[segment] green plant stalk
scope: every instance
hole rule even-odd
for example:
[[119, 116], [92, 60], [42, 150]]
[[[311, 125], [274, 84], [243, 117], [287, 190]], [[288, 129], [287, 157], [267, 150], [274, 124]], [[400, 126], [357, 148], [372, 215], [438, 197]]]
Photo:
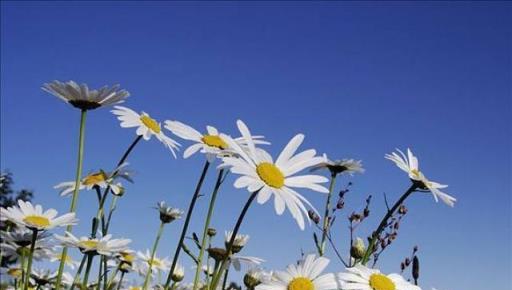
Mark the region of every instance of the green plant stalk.
[[336, 178], [337, 175], [334, 172], [331, 176], [329, 191], [326, 201], [325, 209], [324, 213], [323, 222], [322, 234], [321, 243], [319, 250], [319, 256], [324, 256], [325, 252], [325, 248], [327, 235], [329, 230], [329, 218], [328, 220], [330, 209], [331, 211], [331, 199], [334, 189]]
[[201, 244], [196, 270], [194, 278], [193, 290], [196, 290], [199, 280], [200, 275], [202, 268], [202, 263], [205, 250], [208, 237], [208, 230], [213, 213], [215, 205], [217, 194], [222, 183], [224, 170], [222, 168], [219, 172], [217, 180], [211, 197], [207, 214], [202, 235], [202, 239]]
[[384, 230], [388, 223], [389, 219], [399, 207], [412, 193], [418, 189], [419, 185], [417, 182], [413, 182], [409, 189], [399, 198], [392, 208], [388, 210], [386, 214], [381, 221], [376, 231], [372, 235], [367, 249], [364, 255], [361, 260], [361, 264], [364, 265], [368, 262], [371, 254], [373, 253], [377, 239], [380, 235], [380, 233]]
[[122, 283], [125, 273], [124, 270], [121, 274], [121, 276], [117, 286], [117, 290], [120, 290]]
[[[20, 258], [20, 265], [22, 272], [21, 281], [19, 281], [20, 290], [24, 283], [26, 275], [26, 260], [25, 251], [22, 251]], [[16, 289], [18, 289], [17, 287]]]
[[223, 280], [223, 284], [222, 289], [225, 290], [226, 288], [227, 283], [229, 274], [229, 266], [228, 266], [225, 272]]
[[258, 194], [259, 189], [251, 194], [249, 198], [243, 208], [240, 214], [235, 226], [226, 250], [226, 257], [222, 261], [218, 270], [213, 276], [212, 281], [210, 285], [210, 289], [217, 289], [218, 284], [223, 273], [227, 268], [229, 262], [229, 258], [232, 253], [232, 249], [236, 236], [237, 235], [243, 220], [251, 204]]
[[[76, 210], [77, 203], [82, 172], [83, 160], [84, 151], [85, 135], [85, 127], [87, 111], [82, 109], [81, 114], [79, 132], [79, 137], [78, 158], [76, 171], [75, 186], [70, 207], [70, 212], [75, 212]], [[61, 259], [59, 266], [58, 271], [55, 287], [55, 290], [59, 290], [61, 286], [61, 281], [65, 263], [65, 259]], [[68, 248], [64, 247], [61, 254], [61, 257], [66, 257]], [[71, 233], [73, 225], [67, 225], [66, 231]]]
[[152, 268], [154, 259], [158, 245], [160, 239], [163, 232], [163, 231], [165, 224], [166, 223], [162, 222], [161, 221], [160, 226], [151, 252], [151, 256], [148, 267], [142, 290], [146, 290], [152, 273]]
[[185, 221], [183, 227], [181, 235], [173, 257], [173, 261], [164, 287], [165, 290], [168, 290], [172, 279], [172, 275], [175, 269], [182, 246], [188, 227], [194, 207], [198, 197], [207, 172], [210, 164], [207, 160], [204, 166], [193, 196], [192, 196]]
[[117, 275], [118, 271], [119, 273], [120, 265], [122, 264], [119, 264], [116, 268], [114, 272], [113, 272], [111, 276], [108, 280], [107, 284], [106, 289], [110, 289], [112, 283]]
[[83, 278], [82, 287], [83, 288], [87, 289], [88, 288], [87, 286], [89, 275], [92, 266], [93, 258], [94, 260], [94, 255], [92, 254], [87, 254], [87, 260], [86, 271]]
[[98, 275], [96, 289], [99, 290], [101, 289], [101, 280], [103, 272], [103, 262], [104, 256], [102, 255], [98, 258], [100, 258], [98, 270]]
[[72, 286], [71, 284], [70, 290], [73, 290], [76, 284], [78, 283], [81, 272], [85, 264], [87, 257], [87, 256], [88, 255], [84, 254], [80, 263], [79, 268], [78, 268], [74, 278], [73, 281]]
[[31, 245], [28, 260], [28, 262], [25, 280], [24, 285], [24, 290], [28, 290], [31, 273], [31, 269], [33, 260], [34, 253], [36, 241], [37, 239], [38, 231], [37, 229], [33, 229], [33, 231]]

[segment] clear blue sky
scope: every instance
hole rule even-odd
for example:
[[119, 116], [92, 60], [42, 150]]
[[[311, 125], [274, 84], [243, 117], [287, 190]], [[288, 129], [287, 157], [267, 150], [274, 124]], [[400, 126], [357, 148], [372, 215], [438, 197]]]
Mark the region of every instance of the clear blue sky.
[[[354, 182], [347, 206], [361, 208], [367, 193], [375, 195], [371, 218], [358, 234], [364, 237], [377, 223], [383, 211], [382, 192], [394, 200], [410, 184], [404, 173], [382, 157], [395, 148], [411, 147], [419, 157], [422, 169], [431, 179], [451, 185], [447, 191], [459, 198], [455, 208], [435, 203], [430, 195], [417, 195], [407, 203], [410, 210], [396, 243], [382, 256], [380, 266], [384, 272], [398, 272], [400, 261], [416, 243], [420, 246], [422, 286], [449, 290], [510, 289], [511, 257], [511, 35], [511, 5], [506, 3], [370, 3], [296, 2], [213, 3], [117, 2], [49, 3], [41, 2], [1, 2], [1, 168], [13, 171], [17, 185], [36, 190], [36, 202], [65, 211], [69, 201], [61, 199], [52, 186], [74, 178], [79, 112], [39, 89], [45, 81], [73, 79], [94, 86], [119, 83], [132, 93], [127, 105], [137, 110], [144, 110], [160, 119], [177, 119], [200, 129], [209, 124], [234, 135], [236, 118], [244, 119], [255, 133], [262, 133], [274, 144], [269, 150], [276, 155], [291, 136], [301, 131], [307, 138], [303, 148], [314, 148], [333, 157], [362, 159], [367, 173], [349, 179]], [[132, 238], [134, 249], [146, 249], [152, 244], [158, 225], [157, 213], [150, 207], [160, 199], [185, 209], [202, 165], [202, 156], [176, 160], [154, 139], [138, 146], [129, 161], [137, 173], [114, 219], [114, 234]], [[252, 235], [245, 253], [267, 259], [266, 267], [280, 269], [297, 258], [301, 249], [312, 251], [311, 228], [302, 233], [288, 213], [278, 218], [270, 204], [252, 207], [242, 231]], [[134, 137], [134, 130], [122, 129], [107, 109], [90, 112], [87, 125], [85, 172], [99, 168], [110, 169]], [[221, 193], [213, 224], [220, 230], [230, 229], [248, 193], [232, 188], [230, 179]], [[82, 192], [78, 211], [83, 224], [74, 231], [86, 235], [96, 204], [93, 192]], [[158, 254], [167, 256], [174, 248], [181, 223], [168, 226]], [[201, 199], [191, 228], [199, 232], [207, 201]], [[347, 232], [340, 216], [335, 240], [345, 249]], [[315, 192], [303, 192], [320, 209], [324, 200]], [[333, 259], [329, 270], [342, 271], [341, 264]], [[204, 191], [211, 189], [214, 173], [210, 175]], [[187, 257], [181, 259], [189, 267]]]

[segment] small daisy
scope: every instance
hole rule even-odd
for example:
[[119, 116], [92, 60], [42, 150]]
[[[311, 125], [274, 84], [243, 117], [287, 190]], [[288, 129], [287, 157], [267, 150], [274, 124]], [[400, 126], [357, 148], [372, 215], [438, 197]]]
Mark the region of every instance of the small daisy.
[[6, 268], [0, 268], [0, 272], [2, 275], [7, 275], [11, 277], [13, 279], [19, 279], [23, 276], [22, 275], [23, 270], [22, 270], [20, 265], [13, 265]]
[[[240, 252], [242, 248], [246, 245], [248, 241], [250, 236], [249, 235], [237, 234], [235, 237], [234, 242], [232, 246], [232, 253], [236, 253]], [[231, 231], [226, 231], [225, 234], [225, 241], [226, 249], [232, 237], [233, 232]]]
[[[73, 259], [72, 257], [66, 254], [66, 256], [64, 256], [64, 263], [72, 269], [75, 269], [79, 264], [79, 262], [74, 260]], [[62, 259], [62, 252], [54, 252], [50, 254], [50, 262], [60, 262]]]
[[130, 95], [128, 91], [124, 90], [119, 90], [119, 85], [116, 85], [110, 88], [106, 85], [98, 90], [90, 90], [86, 84], [80, 84], [80, 85], [73, 81], [69, 81], [65, 83], [56, 80], [50, 83], [45, 83], [42, 88], [45, 91], [55, 96], [77, 108], [84, 110], [92, 110], [103, 106], [107, 106], [122, 103]]
[[139, 251], [137, 254], [138, 258], [144, 262], [146, 268], [151, 262], [151, 268], [163, 271], [168, 271], [170, 268], [171, 264], [168, 258], [160, 258], [155, 255], [152, 262], [151, 261], [151, 254], [149, 250], [145, 250], [147, 251], [144, 253]]
[[10, 207], [4, 210], [3, 211], [3, 215], [12, 222], [18, 225], [27, 227], [32, 230], [36, 230], [40, 231], [47, 230], [57, 227], [61, 227], [71, 225], [75, 225], [78, 221], [75, 216], [75, 213], [68, 213], [56, 218], [58, 212], [54, 209], [50, 209], [43, 212], [41, 205], [37, 205], [34, 207], [30, 202], [26, 202], [22, 200], [18, 200], [18, 207]]
[[53, 273], [49, 270], [43, 269], [33, 269], [31, 272], [30, 277], [30, 281], [32, 285], [36, 285], [39, 287], [44, 286], [50, 283], [53, 278], [55, 278], [55, 273]]
[[365, 171], [362, 165], [362, 161], [360, 160], [349, 159], [335, 160], [334, 161], [329, 159], [325, 153], [323, 156], [325, 161], [311, 168], [311, 171], [316, 171], [316, 170], [325, 168], [329, 170], [333, 175], [342, 174], [348, 174], [352, 175], [355, 173], [362, 173]]
[[246, 287], [250, 289], [252, 289], [261, 283], [265, 281], [267, 282], [271, 281], [272, 273], [264, 271], [263, 269], [257, 267], [253, 267], [248, 270], [244, 276], [243, 280]]
[[338, 274], [338, 278], [341, 285], [341, 289], [364, 290], [421, 290], [420, 287], [413, 285], [408, 282], [401, 276], [397, 274], [383, 275], [378, 269], [370, 269], [358, 263], [355, 267], [345, 269], [347, 272]]
[[278, 271], [274, 272], [273, 279], [265, 281], [255, 287], [256, 290], [325, 290], [340, 289], [339, 285], [334, 274], [330, 273], [321, 275], [322, 271], [327, 267], [329, 260], [324, 257], [317, 257], [314, 255], [308, 255], [296, 265], [295, 263], [288, 266], [286, 272]]
[[254, 143], [248, 128], [242, 121], [238, 120], [237, 125], [242, 135], [248, 142], [248, 150], [243, 150], [230, 136], [222, 135], [227, 142], [241, 158], [227, 157], [222, 158], [223, 164], [219, 167], [230, 168], [231, 172], [242, 176], [237, 179], [233, 185], [237, 188], [247, 188], [249, 192], [259, 191], [257, 199], [258, 203], [262, 204], [269, 200], [272, 194], [274, 195], [275, 208], [276, 214], [281, 215], [287, 207], [302, 231], [305, 227], [303, 215], [307, 216], [308, 212], [303, 203], [306, 203], [309, 207], [314, 208], [306, 199], [291, 187], [305, 188], [324, 193], [329, 193], [328, 189], [319, 184], [329, 181], [325, 177], [317, 175], [312, 175], [292, 176], [296, 173], [309, 167], [314, 166], [324, 161], [323, 157], [316, 156], [316, 151], [312, 149], [294, 155], [296, 151], [304, 139], [304, 135], [299, 134], [292, 138], [280, 154], [275, 162], [270, 155], [262, 149], [257, 150]]
[[438, 202], [438, 198], [442, 199], [449, 206], [453, 207], [456, 200], [457, 199], [439, 190], [448, 187], [448, 185], [439, 184], [439, 183], [428, 180], [424, 175], [419, 169], [418, 161], [417, 157], [413, 155], [412, 151], [409, 148], [407, 151], [407, 156], [401, 151], [397, 148], [398, 154], [394, 152], [390, 154], [386, 154], [385, 158], [394, 162], [397, 166], [408, 174], [410, 179], [414, 182], [419, 182], [421, 185], [421, 189], [427, 190], [431, 192], [436, 202]]
[[143, 137], [145, 141], [148, 140], [154, 135], [158, 140], [164, 144], [166, 148], [170, 149], [174, 157], [176, 157], [175, 150], [178, 150], [180, 144], [172, 139], [168, 137], [162, 132], [160, 123], [154, 119], [150, 117], [147, 113], [143, 112], [139, 114], [132, 110], [128, 108], [120, 106], [114, 106], [115, 109], [111, 111], [121, 122], [121, 127], [128, 128], [137, 127], [136, 134]]
[[98, 254], [106, 256], [112, 256], [117, 254], [127, 249], [128, 245], [132, 241], [129, 239], [110, 239], [113, 237], [109, 234], [104, 236], [100, 238], [96, 238], [82, 237], [78, 238], [69, 232], [65, 232], [65, 236], [54, 235], [60, 241], [63, 246], [77, 248], [83, 253], [92, 254]]
[[185, 274], [185, 270], [184, 267], [178, 264], [175, 267], [174, 271], [171, 277], [171, 278], [173, 282], [181, 282], [184, 278]]
[[[10, 261], [18, 261], [22, 255], [28, 256], [30, 252], [30, 244], [25, 246], [21, 246], [11, 242], [2, 242], [0, 245], [1, 255]], [[51, 256], [52, 252], [52, 245], [46, 240], [41, 240], [37, 239], [34, 249], [33, 259], [37, 261], [47, 259]]]
[[[223, 155], [233, 153], [233, 152], [229, 146], [215, 127], [211, 126], [206, 126], [207, 133], [203, 134], [191, 127], [178, 121], [169, 121], [165, 121], [165, 128], [171, 131], [175, 135], [183, 139], [195, 142], [196, 143], [188, 147], [184, 152], [184, 158], [187, 158], [199, 151], [202, 153], [206, 154], [208, 161], [212, 162], [217, 157], [222, 157]], [[261, 140], [264, 136], [252, 136], [254, 144], [269, 144], [269, 143]], [[242, 147], [248, 146], [244, 138], [240, 137], [240, 138], [233, 139]]]
[[[3, 242], [15, 244], [21, 247], [30, 247], [33, 236], [33, 232], [25, 228], [18, 228], [13, 231], [4, 231], [0, 232], [0, 235], [3, 241]], [[43, 232], [38, 234], [36, 242], [50, 244], [50, 234], [47, 232]]]
[[157, 204], [157, 208], [155, 208], [159, 211], [160, 215], [160, 220], [164, 223], [169, 223], [177, 219], [181, 218], [183, 211], [179, 209], [168, 206], [167, 205], [164, 201], [162, 201]]

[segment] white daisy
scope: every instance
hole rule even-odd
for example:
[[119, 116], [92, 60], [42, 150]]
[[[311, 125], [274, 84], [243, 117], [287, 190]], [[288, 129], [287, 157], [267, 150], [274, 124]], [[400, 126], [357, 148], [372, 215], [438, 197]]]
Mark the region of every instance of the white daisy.
[[147, 266], [151, 263], [151, 268], [163, 271], [168, 271], [170, 268], [171, 264], [168, 258], [160, 258], [155, 255], [152, 262], [151, 261], [151, 254], [149, 250], [145, 250], [147, 251], [144, 253], [139, 251], [137, 254], [138, 258], [142, 260], [144, 263], [145, 268]]
[[[250, 236], [249, 235], [237, 234], [235, 237], [234, 242], [232, 246], [232, 252], [235, 253], [240, 252], [241, 249], [246, 245], [248, 241]], [[233, 232], [231, 231], [226, 231], [225, 234], [225, 239], [226, 249], [232, 237]]]
[[[0, 245], [1, 255], [10, 261], [18, 261], [24, 253], [26, 257], [30, 252], [30, 244], [23, 246], [10, 242], [2, 242]], [[40, 260], [47, 259], [51, 256], [52, 252], [52, 245], [46, 240], [41, 240], [37, 239], [36, 243], [34, 248], [33, 259], [38, 261]]]
[[[74, 260], [73, 259], [71, 256], [66, 254], [66, 256], [64, 256], [64, 261], [65, 265], [69, 266], [71, 269], [75, 269], [79, 264], [79, 262]], [[50, 262], [59, 262], [61, 261], [63, 256], [61, 251], [57, 252], [59, 253], [55, 252], [51, 253], [50, 256]]]
[[24, 226], [32, 230], [37, 230], [39, 231], [51, 229], [57, 227], [61, 227], [69, 225], [75, 225], [78, 221], [75, 216], [75, 213], [67, 213], [59, 217], [56, 217], [58, 213], [55, 209], [50, 209], [43, 212], [43, 209], [41, 205], [37, 205], [34, 207], [30, 202], [26, 202], [22, 200], [18, 200], [18, 207], [10, 207], [2, 211], [4, 216], [9, 220], [17, 225]]
[[139, 114], [132, 110], [128, 108], [120, 106], [115, 106], [111, 112], [116, 115], [121, 122], [121, 127], [128, 128], [137, 127], [136, 134], [143, 137], [145, 140], [149, 140], [153, 135], [169, 149], [170, 149], [174, 157], [176, 157], [175, 149], [176, 151], [180, 145], [179, 143], [168, 137], [162, 132], [160, 123], [154, 119], [150, 117], [147, 113], [143, 112]]
[[100, 238], [80, 237], [79, 239], [69, 232], [65, 232], [65, 236], [54, 235], [60, 241], [63, 246], [77, 248], [83, 253], [94, 254], [98, 254], [106, 256], [110, 256], [115, 255], [127, 249], [128, 249], [128, 245], [132, 241], [129, 239], [112, 239], [112, 235], [106, 235]]
[[45, 83], [42, 88], [45, 91], [55, 96], [77, 108], [84, 110], [91, 110], [99, 107], [122, 103], [130, 95], [128, 91], [124, 90], [119, 90], [119, 85], [116, 85], [110, 88], [106, 85], [98, 90], [90, 90], [86, 84], [80, 84], [80, 85], [73, 81], [69, 81], [65, 83], [56, 80], [50, 83]]
[[341, 289], [364, 290], [421, 290], [420, 287], [413, 285], [408, 282], [401, 276], [397, 274], [383, 275], [378, 269], [371, 269], [359, 264], [351, 268], [347, 268], [345, 273], [339, 273], [338, 278], [341, 285]]
[[340, 289], [339, 284], [334, 274], [330, 273], [321, 275], [322, 271], [327, 267], [329, 260], [324, 257], [317, 257], [314, 255], [307, 255], [304, 260], [301, 260], [298, 265], [292, 264], [288, 266], [285, 272], [279, 271], [274, 272], [273, 279], [264, 281], [260, 284], [256, 286], [255, 290], [325, 290]]
[[265, 260], [260, 258], [251, 256], [246, 256], [234, 255], [230, 257], [230, 260], [232, 265], [236, 271], [240, 271], [242, 263], [243, 264], [245, 264], [251, 267], [257, 266], [264, 262], [265, 262]]
[[316, 170], [325, 168], [329, 170], [333, 174], [337, 175], [338, 174], [344, 173], [352, 175], [355, 173], [362, 173], [365, 171], [362, 165], [362, 161], [360, 160], [349, 159], [335, 160], [330, 160], [326, 154], [322, 154], [325, 160], [317, 165], [312, 167], [310, 171], [316, 171]]
[[183, 211], [177, 208], [173, 208], [169, 206], [163, 201], [162, 201], [157, 204], [157, 208], [155, 208], [159, 211], [160, 215], [160, 220], [164, 223], [169, 223], [177, 219], [181, 218]]
[[12, 265], [7, 268], [0, 268], [0, 273], [5, 277], [4, 275], [8, 275], [9, 276], [13, 279], [19, 279], [22, 277], [22, 273], [23, 271], [20, 265]]
[[421, 189], [428, 190], [431, 192], [436, 202], [438, 202], [438, 198], [442, 199], [449, 206], [453, 207], [456, 200], [457, 199], [439, 190], [448, 187], [448, 185], [439, 184], [439, 183], [428, 180], [424, 175], [419, 169], [418, 161], [417, 157], [413, 155], [412, 151], [409, 148], [407, 151], [407, 157], [401, 150], [397, 149], [399, 154], [393, 152], [390, 154], [386, 154], [385, 158], [394, 162], [397, 166], [408, 174], [410, 179], [421, 184]]
[[174, 271], [171, 277], [173, 282], [181, 282], [184, 278], [185, 274], [185, 270], [183, 266], [179, 264], [176, 264]]
[[237, 125], [243, 137], [247, 140], [248, 148], [247, 152], [240, 147], [231, 137], [225, 135], [221, 135], [233, 149], [241, 158], [228, 157], [224, 157], [222, 167], [229, 167], [232, 173], [243, 175], [237, 179], [233, 185], [237, 188], [246, 188], [251, 192], [259, 191], [257, 199], [258, 203], [262, 204], [269, 200], [272, 194], [274, 195], [275, 207], [276, 213], [281, 215], [287, 207], [301, 229], [304, 229], [304, 219], [303, 214], [307, 216], [308, 212], [303, 203], [306, 203], [309, 207], [314, 208], [304, 197], [290, 187], [305, 188], [324, 193], [328, 193], [328, 189], [319, 184], [329, 181], [325, 177], [317, 175], [312, 175], [292, 176], [296, 173], [307, 168], [318, 164], [324, 161], [323, 157], [316, 156], [316, 151], [312, 149], [304, 151], [295, 155], [294, 154], [304, 139], [304, 135], [299, 134], [292, 138], [283, 150], [275, 162], [270, 155], [262, 149], [257, 150], [247, 127], [242, 121], [238, 120]]
[[[165, 128], [169, 130], [174, 134], [179, 137], [186, 140], [197, 142], [189, 147], [184, 151], [184, 158], [187, 158], [199, 151], [200, 152], [206, 154], [207, 159], [211, 162], [217, 157], [221, 157], [227, 154], [233, 153], [233, 151], [225, 141], [224, 141], [219, 132], [214, 126], [206, 126], [207, 133], [203, 134], [191, 127], [178, 121], [169, 121], [165, 121]], [[261, 140], [264, 136], [252, 136], [254, 144], [269, 144], [269, 143]], [[247, 146], [247, 141], [241, 137], [234, 139], [241, 147]]]

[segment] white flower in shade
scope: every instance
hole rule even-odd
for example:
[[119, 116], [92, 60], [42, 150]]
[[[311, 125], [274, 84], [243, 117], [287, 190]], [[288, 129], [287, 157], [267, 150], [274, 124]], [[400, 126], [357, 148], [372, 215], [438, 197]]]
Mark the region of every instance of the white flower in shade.
[[[165, 128], [171, 131], [175, 135], [183, 139], [195, 142], [195, 143], [187, 148], [184, 152], [184, 158], [187, 158], [199, 151], [200, 152], [206, 154], [207, 159], [211, 162], [217, 157], [220, 157], [234, 153], [227, 143], [224, 141], [219, 132], [214, 126], [206, 126], [207, 133], [203, 134], [191, 127], [178, 121], [165, 121]], [[269, 143], [261, 140], [264, 136], [252, 136], [252, 139], [255, 144], [269, 144]], [[240, 147], [247, 147], [247, 141], [242, 137], [234, 139]]]
[[98, 254], [106, 256], [110, 256], [115, 255], [123, 251], [128, 249], [128, 245], [132, 241], [129, 239], [112, 239], [112, 235], [106, 235], [100, 238], [80, 237], [79, 239], [69, 232], [65, 232], [65, 236], [55, 235], [56, 239], [60, 241], [63, 246], [77, 248], [83, 253], [94, 254]]
[[[250, 237], [249, 235], [237, 234], [234, 239], [232, 251], [235, 253], [239, 252], [247, 243]], [[231, 231], [226, 231], [225, 234], [225, 243], [226, 247], [227, 247], [232, 237], [233, 232]]]
[[341, 285], [341, 289], [364, 290], [421, 290], [421, 288], [408, 282], [401, 276], [397, 274], [383, 275], [378, 269], [371, 269], [359, 264], [351, 268], [347, 268], [345, 273], [338, 274], [338, 278]]
[[336, 160], [330, 160], [325, 153], [323, 156], [325, 160], [317, 165], [313, 166], [310, 171], [315, 171], [319, 169], [328, 169], [331, 173], [335, 175], [340, 174], [348, 174], [352, 175], [355, 173], [363, 173], [364, 171], [361, 160], [348, 159]]
[[36, 268], [31, 270], [30, 281], [32, 285], [43, 286], [49, 284], [51, 280], [55, 278], [56, 275], [49, 270], [45, 269], [40, 269]]
[[17, 225], [24, 226], [32, 230], [39, 230], [37, 231], [48, 230], [57, 227], [61, 227], [69, 225], [75, 225], [78, 221], [75, 216], [75, 213], [67, 213], [59, 217], [57, 217], [58, 212], [54, 209], [50, 209], [43, 212], [41, 205], [33, 206], [30, 202], [26, 202], [22, 200], [18, 200], [18, 207], [10, 207], [2, 211], [2, 214], [9, 220]]
[[[16, 261], [20, 259], [23, 254], [28, 255], [30, 251], [30, 245], [21, 245], [11, 242], [2, 242], [0, 245], [1, 255], [10, 261]], [[37, 239], [34, 250], [33, 258], [37, 261], [49, 258], [52, 253], [52, 244], [46, 239]]]
[[247, 152], [243, 149], [229, 136], [221, 135], [226, 141], [241, 158], [227, 157], [223, 158], [222, 168], [230, 168], [231, 172], [241, 175], [234, 183], [235, 188], [247, 188], [249, 192], [259, 191], [257, 198], [258, 203], [262, 204], [268, 201], [273, 194], [276, 214], [281, 215], [287, 207], [301, 229], [305, 228], [304, 215], [308, 215], [308, 211], [304, 205], [305, 202], [309, 207], [314, 208], [302, 195], [291, 188], [305, 188], [324, 193], [328, 193], [328, 189], [319, 184], [329, 181], [325, 177], [317, 175], [310, 175], [292, 176], [298, 172], [325, 161], [322, 157], [316, 156], [316, 151], [312, 149], [294, 155], [304, 138], [303, 134], [299, 134], [292, 138], [275, 161], [267, 152], [262, 149], [257, 150], [247, 127], [242, 121], [238, 120], [237, 125], [243, 137], [247, 142]]
[[272, 279], [272, 272], [268, 272], [258, 267], [253, 267], [248, 270], [245, 275], [243, 280], [246, 287], [250, 289], [254, 289], [254, 287], [263, 282], [270, 282]]
[[[64, 261], [65, 265], [69, 266], [71, 269], [75, 269], [79, 264], [79, 262], [74, 260], [73, 259], [72, 257], [66, 254], [64, 257]], [[57, 252], [54, 252], [50, 254], [50, 262], [59, 262], [61, 261], [63, 256], [61, 251]]]
[[[111, 192], [115, 195], [121, 195], [124, 193], [124, 189], [121, 183], [115, 182], [121, 178], [133, 183], [133, 181], [131, 178], [132, 172], [126, 169], [128, 163], [124, 163], [111, 172], [106, 172], [102, 170], [95, 172], [89, 174], [83, 178], [80, 182], [79, 186], [79, 190], [90, 190], [98, 188], [103, 189], [110, 188]], [[63, 196], [69, 195], [70, 193], [74, 192], [75, 188], [75, 181], [68, 181], [57, 184], [54, 188], [60, 190], [60, 195]]]
[[160, 220], [164, 223], [169, 223], [177, 219], [181, 218], [183, 211], [179, 209], [168, 206], [167, 205], [164, 201], [162, 201], [157, 204], [157, 210], [159, 211], [160, 215]]
[[[20, 247], [29, 247], [31, 244], [33, 233], [31, 230], [24, 228], [17, 228], [12, 231], [4, 231], [0, 232], [0, 235], [3, 241], [3, 242], [10, 243], [14, 244]], [[43, 232], [38, 234], [37, 238], [36, 243], [43, 243], [50, 246], [50, 234], [47, 232]]]
[[457, 199], [439, 190], [448, 187], [448, 185], [439, 184], [439, 183], [428, 180], [423, 173], [419, 170], [419, 166], [417, 157], [413, 155], [412, 151], [409, 148], [407, 151], [407, 157], [401, 150], [397, 149], [399, 154], [393, 152], [390, 154], [386, 154], [385, 158], [394, 162], [397, 166], [408, 174], [410, 179], [414, 182], [419, 182], [421, 185], [421, 189], [427, 190], [431, 192], [437, 203], [439, 198], [443, 200], [443, 202], [452, 207], [453, 207], [456, 200]]
[[174, 271], [171, 277], [173, 282], [181, 282], [184, 278], [185, 274], [185, 270], [183, 266], [179, 264], [176, 264]]
[[230, 257], [230, 259], [231, 263], [236, 271], [240, 271], [242, 263], [243, 264], [245, 264], [251, 267], [257, 266], [264, 262], [265, 262], [265, 260], [257, 257], [247, 256], [234, 255]]
[[149, 250], [145, 250], [147, 251], [144, 253], [139, 251], [137, 254], [138, 258], [144, 262], [144, 266], [146, 267], [150, 265], [151, 263], [151, 268], [154, 269], [164, 271], [168, 271], [170, 268], [171, 264], [168, 258], [160, 258], [155, 255], [152, 261], [151, 256], [151, 254]]
[[129, 128], [136, 127], [136, 134], [143, 137], [145, 141], [148, 140], [154, 135], [158, 140], [164, 144], [166, 148], [170, 149], [174, 157], [176, 157], [175, 150], [178, 150], [180, 144], [172, 139], [166, 136], [161, 129], [161, 124], [147, 114], [148, 113], [143, 112], [139, 114], [132, 110], [128, 108], [120, 106], [114, 106], [115, 109], [111, 111], [121, 122], [121, 127], [125, 128]]
[[122, 103], [130, 95], [128, 91], [124, 90], [119, 90], [119, 84], [111, 87], [105, 86], [97, 90], [90, 90], [86, 84], [80, 84], [80, 85], [73, 81], [69, 81], [65, 83], [56, 80], [50, 83], [45, 83], [42, 88], [45, 91], [55, 96], [77, 108], [84, 110], [92, 110], [103, 106], [107, 106]]
[[286, 271], [275, 271], [273, 274], [273, 279], [264, 281], [255, 288], [257, 290], [325, 290], [340, 289], [339, 284], [334, 274], [330, 273], [321, 275], [322, 271], [327, 267], [329, 260], [324, 257], [317, 257], [314, 255], [307, 255], [304, 260], [301, 260], [298, 265], [294, 264], [289, 265]]
[[12, 265], [7, 268], [0, 268], [0, 272], [4, 278], [6, 274], [7, 275], [9, 276], [13, 279], [18, 279], [18, 280], [22, 277], [22, 273], [23, 271], [20, 265]]

